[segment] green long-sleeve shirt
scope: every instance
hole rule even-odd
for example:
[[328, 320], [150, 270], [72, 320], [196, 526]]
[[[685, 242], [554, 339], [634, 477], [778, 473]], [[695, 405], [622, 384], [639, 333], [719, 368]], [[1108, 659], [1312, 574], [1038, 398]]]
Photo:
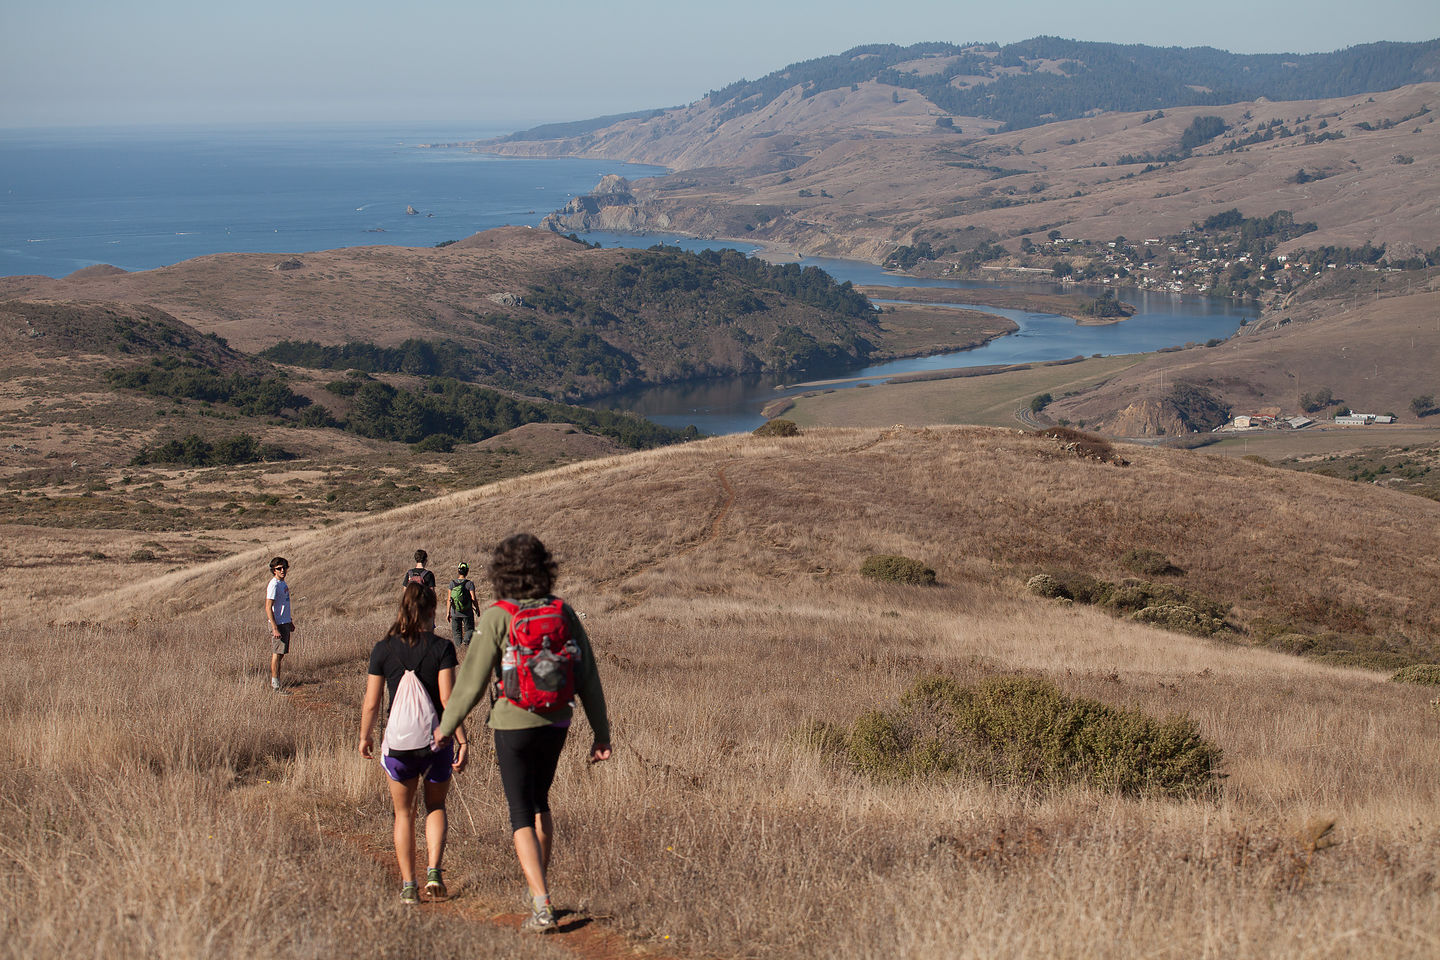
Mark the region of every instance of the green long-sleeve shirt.
[[[467, 656], [461, 664], [440, 724], [441, 734], [451, 736], [486, 694], [505, 647], [510, 616], [503, 608], [491, 605], [480, 615]], [[583, 624], [567, 603], [563, 608], [571, 634], [582, 654], [576, 673], [576, 691], [597, 743], [610, 743], [610, 732], [607, 711], [595, 656]], [[511, 730], [543, 726], [570, 719], [574, 708], [567, 706], [545, 713], [527, 711], [500, 697], [490, 710], [487, 722], [492, 729]], [[543, 605], [547, 597], [511, 601], [522, 609]]]

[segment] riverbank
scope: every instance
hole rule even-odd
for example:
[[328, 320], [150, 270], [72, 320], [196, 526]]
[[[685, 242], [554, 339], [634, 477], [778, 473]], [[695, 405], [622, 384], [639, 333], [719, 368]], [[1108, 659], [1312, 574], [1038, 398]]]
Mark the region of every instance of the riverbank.
[[1068, 317], [1086, 325], [1101, 325], [1120, 322], [1135, 314], [1136, 306], [1119, 300], [1116, 305], [1120, 315], [1105, 317], [1086, 312], [1087, 308], [1092, 310], [1096, 299], [1076, 294], [1055, 294], [1007, 289], [968, 288], [958, 289], [927, 287], [860, 285], [859, 290], [873, 300], [894, 300], [915, 303], [950, 304], [999, 307]]

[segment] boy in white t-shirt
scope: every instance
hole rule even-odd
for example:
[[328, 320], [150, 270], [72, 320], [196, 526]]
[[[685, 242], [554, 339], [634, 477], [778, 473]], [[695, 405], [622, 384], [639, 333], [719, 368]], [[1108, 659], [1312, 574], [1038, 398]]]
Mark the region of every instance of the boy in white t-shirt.
[[289, 641], [294, 629], [288, 585], [286, 581], [288, 562], [285, 558], [278, 556], [271, 560], [270, 569], [273, 575], [267, 587], [265, 609], [271, 629], [272, 646], [271, 667], [271, 686], [273, 691], [282, 692], [279, 678], [282, 659], [289, 651]]

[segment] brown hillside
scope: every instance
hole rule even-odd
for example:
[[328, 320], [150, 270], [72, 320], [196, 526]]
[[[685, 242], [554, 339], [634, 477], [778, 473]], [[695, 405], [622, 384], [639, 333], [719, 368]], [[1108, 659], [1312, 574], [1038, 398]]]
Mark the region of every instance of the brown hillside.
[[[894, 246], [921, 238], [963, 244], [970, 238], [1038, 236], [1057, 226], [1068, 236], [1092, 238], [1166, 236], [1231, 206], [1258, 217], [1282, 208], [1321, 227], [1300, 244], [1416, 243], [1428, 249], [1440, 241], [1440, 126], [1440, 84], [1418, 84], [1374, 95], [1298, 102], [1256, 101], [1219, 106], [1174, 108], [1149, 123], [1142, 114], [1112, 113], [993, 135], [981, 120], [954, 118], [964, 135], [938, 132], [933, 120], [944, 113], [915, 95], [891, 104], [887, 88], [866, 82], [855, 92], [839, 90], [808, 98], [793, 90], [763, 110], [725, 121], [703, 101], [647, 121], [628, 121], [575, 140], [485, 144], [497, 152], [554, 155], [574, 154], [669, 164], [677, 173], [633, 184], [637, 208], [624, 214], [610, 207], [611, 225], [768, 241], [803, 253], [881, 260]], [[1118, 166], [1121, 155], [1173, 154], [1188, 123], [1201, 114], [1221, 116], [1231, 130], [1187, 159], [1144, 174], [1144, 163]], [[1291, 134], [1225, 153], [1224, 146], [1256, 133], [1274, 119]], [[586, 218], [561, 217], [557, 229], [585, 228]], [[1299, 169], [1322, 178], [1296, 185]], [[1306, 143], [1324, 132], [1344, 138]], [[758, 219], [756, 204], [770, 217]]]
[[874, 346], [884, 349], [884, 333], [869, 318], [823, 308], [716, 267], [698, 267], [691, 255], [591, 248], [540, 230], [511, 226], [437, 248], [361, 247], [301, 254], [217, 254], [150, 271], [77, 275], [61, 279], [38, 277], [0, 278], [0, 299], [147, 304], [165, 311], [202, 333], [220, 335], [235, 349], [254, 353], [286, 340], [338, 345], [357, 340], [390, 348], [414, 337], [463, 352], [475, 383], [558, 399], [583, 399], [646, 384], [789, 368], [808, 346], [857, 361]]
[[[1439, 644], [1440, 598], [1435, 532], [1440, 505], [1415, 498], [1193, 453], [1127, 448], [1128, 468], [1075, 459], [1051, 441], [993, 429], [938, 428], [887, 432], [819, 430], [797, 440], [721, 439], [574, 465], [537, 477], [520, 478], [350, 523], [147, 584], [184, 609], [241, 603], [248, 590], [243, 572], [276, 548], [293, 558], [299, 578], [328, 585], [310, 598], [319, 610], [354, 613], [382, 606], [411, 541], [423, 540], [434, 557], [471, 556], [516, 529], [529, 529], [562, 545], [572, 595], [606, 606], [673, 569], [723, 563], [739, 581], [802, 577], [823, 594], [853, 594], [860, 560], [868, 553], [895, 553], [923, 559], [949, 584], [982, 583], [1013, 589], [1043, 567], [1074, 569], [1115, 581], [1129, 574], [1118, 563], [1127, 549], [1156, 549], [1185, 571], [1185, 587], [1234, 606], [1241, 625], [1259, 617], [1291, 620], [1297, 631], [1354, 630]], [[126, 591], [80, 604], [63, 616], [90, 617], [106, 605], [128, 603]], [[1335, 611], [1363, 609], [1359, 624]]]
[[[1440, 761], [1433, 688], [1161, 629], [1027, 594], [1021, 577], [1055, 563], [1114, 578], [1129, 547], [1160, 549], [1185, 571], [1171, 580], [1237, 604], [1236, 620], [1288, 610], [1292, 628], [1315, 616], [1435, 642], [1439, 503], [1198, 454], [1126, 448], [1128, 468], [1070, 456], [1056, 442], [995, 429], [813, 431], [797, 439], [728, 438], [580, 464], [290, 536], [268, 535], [242, 554], [81, 598], [72, 581], [50, 585], [44, 563], [15, 574], [33, 596], [6, 604], [0, 647], [16, 667], [0, 679], [0, 789], [20, 801], [0, 807], [10, 858], [35, 864], [32, 901], [0, 905], [16, 955], [68, 955], [102, 942], [113, 955], [152, 953], [157, 940], [181, 955], [367, 958], [398, 929], [425, 955], [620, 956], [662, 948], [666, 956], [819, 960], [836, 956], [1033, 958], [1251, 956], [1430, 958], [1440, 897]], [[551, 877], [562, 929], [538, 944], [514, 934], [518, 880], [495, 766], [478, 716], [468, 726], [479, 752], [451, 789], [446, 877], [453, 899], [399, 913], [385, 777], [354, 745], [365, 656], [392, 616], [400, 573], [419, 544], [442, 572], [517, 528], [537, 530], [558, 553], [561, 591], [586, 618], [603, 674], [616, 748], [611, 762], [585, 765], [586, 723], [575, 722], [553, 793], [559, 839]], [[933, 764], [896, 777], [877, 777], [853, 747], [903, 709], [940, 747], [950, 720], [942, 703], [901, 699], [922, 676], [958, 685], [1048, 682], [1071, 705], [1063, 729], [1105, 708], [1133, 710], [1125, 730], [1085, 745], [1151, 763], [1143, 729], [1162, 729], [1219, 748], [1218, 778], [1191, 797], [1112, 789], [1016, 774], [990, 778]], [[260, 602], [269, 555], [289, 556], [298, 627], [285, 670], [291, 696], [269, 693]], [[860, 576], [861, 563], [873, 553], [902, 553], [936, 569], [938, 586], [899, 586]], [[989, 707], [996, 741], [1061, 735], [1020, 705]], [[191, 890], [183, 909], [133, 890]]]
[[[472, 313], [505, 313], [504, 306], [488, 299], [491, 295], [522, 294], [526, 283], [587, 253], [583, 248], [546, 232], [516, 226], [441, 248], [362, 247], [297, 254], [216, 254], [159, 269], [129, 273], [77, 273], [61, 280], [36, 277], [0, 278], [0, 295], [13, 298], [154, 303], [204, 333], [217, 333], [237, 349], [253, 353], [286, 338], [336, 344], [353, 338], [392, 346], [409, 337], [467, 336]], [[278, 263], [299, 259], [300, 268], [279, 270]]]
[[1352, 275], [1350, 288], [1272, 313], [1250, 331], [1211, 348], [1196, 347], [1178, 352], [1157, 354], [1088, 391], [1056, 401], [1046, 414], [1078, 421], [1119, 436], [1155, 436], [1160, 421], [1141, 412], [1142, 401], [1161, 402], [1181, 383], [1203, 387], [1230, 405], [1234, 414], [1253, 414], [1275, 409], [1289, 416], [1301, 414], [1301, 396], [1329, 387], [1337, 403], [1366, 413], [1395, 413], [1411, 421], [1411, 399], [1440, 391], [1436, 360], [1440, 353], [1440, 278], [1343, 270]]

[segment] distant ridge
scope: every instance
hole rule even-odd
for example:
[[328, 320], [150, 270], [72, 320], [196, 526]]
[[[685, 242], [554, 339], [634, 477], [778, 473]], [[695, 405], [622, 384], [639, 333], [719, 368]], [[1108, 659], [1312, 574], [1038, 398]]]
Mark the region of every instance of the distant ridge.
[[[718, 123], [763, 110], [789, 89], [800, 86], [805, 97], [872, 81], [915, 93], [951, 115], [997, 120], [1006, 129], [1017, 129], [1109, 111], [1140, 111], [1174, 107], [1224, 104], [1258, 99], [1311, 100], [1385, 91], [1415, 83], [1440, 80], [1440, 39], [1408, 43], [1377, 42], [1316, 54], [1237, 54], [1211, 47], [1162, 47], [1071, 40], [1052, 36], [1040, 36], [1011, 44], [926, 42], [905, 46], [890, 44], [861, 45], [837, 54], [794, 63], [754, 80], [740, 79], [701, 98], [710, 109], [719, 109]], [[545, 124], [491, 142], [558, 140], [579, 137], [624, 121], [653, 119], [670, 111], [648, 110], [570, 122]]]
[[618, 123], [631, 120], [647, 120], [661, 116], [669, 110], [678, 108], [672, 107], [637, 111], [593, 118], [585, 120], [549, 123], [540, 125], [499, 138], [499, 142], [518, 140], [538, 140], [561, 139], [579, 136]]

